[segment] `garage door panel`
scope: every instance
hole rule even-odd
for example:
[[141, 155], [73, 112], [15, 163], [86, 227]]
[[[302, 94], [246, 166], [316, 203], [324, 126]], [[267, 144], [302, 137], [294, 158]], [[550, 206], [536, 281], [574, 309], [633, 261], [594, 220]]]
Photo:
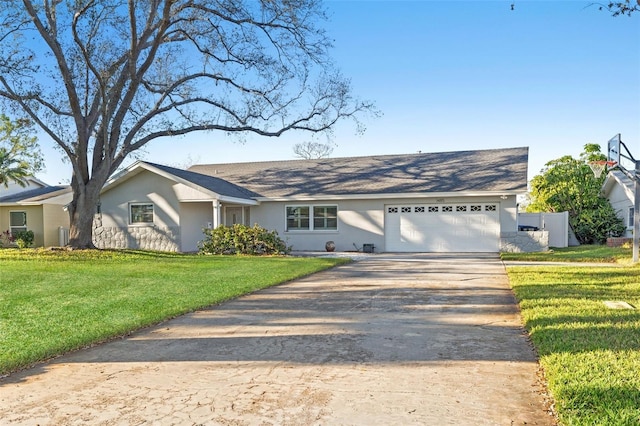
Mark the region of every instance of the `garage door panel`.
[[429, 205], [389, 206], [385, 211], [385, 239], [387, 251], [422, 252], [496, 252], [499, 248], [499, 214], [496, 204], [458, 204], [456, 205]]
[[400, 239], [402, 243], [419, 244], [423, 244], [428, 239], [428, 229], [438, 227], [443, 225], [442, 221], [437, 217], [413, 217], [406, 215], [402, 215], [400, 218]]

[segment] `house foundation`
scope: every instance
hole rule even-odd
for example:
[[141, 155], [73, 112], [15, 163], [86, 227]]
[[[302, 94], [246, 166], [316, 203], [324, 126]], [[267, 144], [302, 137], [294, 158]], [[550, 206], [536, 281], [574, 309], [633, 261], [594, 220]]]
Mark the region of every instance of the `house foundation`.
[[532, 252], [541, 252], [549, 250], [549, 235], [548, 231], [519, 231], [517, 232], [502, 232], [500, 239], [500, 251], [503, 252], [519, 253]]
[[94, 244], [99, 248], [126, 249], [138, 249], [175, 252], [180, 251], [180, 227], [153, 227], [128, 227], [124, 228], [112, 227], [95, 227], [93, 233]]

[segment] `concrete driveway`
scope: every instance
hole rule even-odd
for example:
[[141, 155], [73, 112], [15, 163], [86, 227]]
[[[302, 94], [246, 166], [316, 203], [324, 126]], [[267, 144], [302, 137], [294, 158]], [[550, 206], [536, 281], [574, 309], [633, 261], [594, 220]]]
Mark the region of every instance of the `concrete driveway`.
[[538, 382], [536, 357], [521, 326], [518, 310], [507, 282], [505, 269], [496, 254], [420, 255], [390, 255], [380, 254], [176, 319], [116, 341], [65, 356], [0, 380], [0, 424], [209, 425], [515, 425], [551, 425], [554, 419], [544, 410], [544, 387]]

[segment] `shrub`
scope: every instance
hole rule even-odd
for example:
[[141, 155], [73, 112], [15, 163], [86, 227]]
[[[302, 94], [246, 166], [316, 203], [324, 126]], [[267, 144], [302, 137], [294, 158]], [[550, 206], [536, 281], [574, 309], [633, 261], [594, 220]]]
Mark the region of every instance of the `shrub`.
[[590, 209], [583, 210], [580, 215], [573, 216], [570, 213], [569, 222], [578, 240], [583, 244], [602, 244], [606, 243], [607, 237], [618, 237], [624, 234], [626, 227], [622, 219], [617, 216], [615, 211], [611, 206], [608, 200], [600, 198], [597, 205]]
[[263, 255], [286, 254], [290, 252], [291, 248], [279, 237], [277, 231], [269, 231], [256, 224], [252, 227], [240, 224], [236, 224], [230, 227], [222, 225], [214, 229], [206, 228], [202, 230], [206, 238], [198, 243], [200, 254], [232, 254]]
[[25, 230], [23, 231], [18, 231], [13, 234], [14, 241], [20, 249], [27, 248], [32, 246], [34, 241], [34, 235], [33, 231], [29, 230]]

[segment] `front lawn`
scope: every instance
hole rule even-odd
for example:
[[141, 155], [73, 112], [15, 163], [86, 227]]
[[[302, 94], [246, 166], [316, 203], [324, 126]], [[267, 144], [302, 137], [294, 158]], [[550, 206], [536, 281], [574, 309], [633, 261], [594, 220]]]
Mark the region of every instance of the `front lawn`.
[[215, 304], [235, 297], [319, 271], [349, 261], [344, 259], [277, 257], [202, 256], [134, 251], [57, 251], [0, 249], [0, 376], [59, 354], [112, 338], [184, 313]]
[[609, 247], [605, 245], [583, 245], [583, 246], [560, 248], [554, 248], [545, 252], [523, 253], [501, 253], [501, 258], [507, 261], [511, 260], [518, 261], [535, 261], [546, 262], [550, 261], [557, 262], [593, 262], [616, 263], [631, 263], [632, 253], [631, 248], [615, 247]]
[[[524, 323], [538, 352], [560, 421], [563, 425], [640, 425], [640, 269], [636, 266], [602, 267], [541, 265], [530, 267], [507, 267], [509, 279], [520, 304]], [[607, 308], [603, 301], [624, 301], [637, 308], [632, 310]]]

